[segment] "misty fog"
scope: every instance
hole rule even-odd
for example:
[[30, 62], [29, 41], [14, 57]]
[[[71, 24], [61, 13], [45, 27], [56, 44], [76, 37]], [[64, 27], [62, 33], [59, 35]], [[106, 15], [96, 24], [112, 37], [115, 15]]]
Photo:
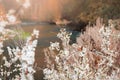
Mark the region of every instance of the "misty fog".
[[[79, 6], [81, 5], [80, 3], [85, 0], [78, 1], [70, 0], [30, 0], [31, 6], [29, 8], [25, 9], [26, 8], [21, 8], [17, 14], [19, 14], [19, 18], [22, 19], [31, 20], [46, 21], [54, 21], [58, 19], [58, 20], [61, 19], [73, 19], [71, 18], [76, 17], [80, 10], [79, 11]], [[2, 0], [2, 2], [6, 10], [13, 9], [19, 10], [17, 9], [19, 9], [21, 5], [19, 4], [14, 0]]]

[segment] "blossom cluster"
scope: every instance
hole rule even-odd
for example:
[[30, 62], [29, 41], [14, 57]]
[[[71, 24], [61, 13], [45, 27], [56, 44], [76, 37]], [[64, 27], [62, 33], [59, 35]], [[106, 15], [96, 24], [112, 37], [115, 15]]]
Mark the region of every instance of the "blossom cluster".
[[[34, 80], [33, 73], [34, 75], [35, 71], [33, 67], [34, 67], [35, 57], [35, 49], [37, 45], [37, 39], [39, 36], [39, 31], [35, 29], [34, 29], [32, 34], [30, 35], [32, 36], [30, 36], [25, 39], [25, 43], [21, 44], [24, 46], [21, 47], [17, 45], [14, 45], [14, 47], [8, 46], [7, 47], [6, 49], [4, 45], [3, 44], [6, 40], [9, 41], [15, 37], [19, 35], [21, 35], [16, 32], [16, 31], [6, 27], [7, 26], [11, 25], [16, 24], [17, 20], [16, 16], [14, 16], [15, 10], [10, 10], [9, 9], [8, 14], [4, 14], [4, 16], [1, 16], [0, 19], [0, 80]], [[24, 6], [28, 5], [28, 1], [30, 1], [28, 0], [27, 1], [23, 6]], [[4, 50], [3, 48], [4, 47]]]
[[[45, 49], [46, 64], [47, 64], [45, 69], [43, 71], [45, 80], [119, 80], [120, 78], [120, 62], [119, 64], [120, 50], [119, 46], [120, 44], [120, 39], [119, 34], [120, 36], [119, 30], [115, 29], [115, 26], [112, 25], [112, 23], [108, 23], [108, 26], [103, 24], [102, 21], [103, 20], [99, 18], [97, 21], [96, 25], [87, 27], [85, 32], [83, 34], [81, 33], [79, 37], [77, 39], [77, 43], [73, 43], [71, 46], [69, 43], [70, 39], [70, 35], [65, 29], [61, 29], [60, 33], [58, 33], [58, 38], [60, 38], [62, 42], [62, 45], [58, 42], [53, 43], [53, 41], [50, 45], [50, 47]], [[117, 26], [120, 27], [120, 25]]]
[[[45, 53], [47, 65], [47, 68], [44, 69], [43, 72], [45, 76], [44, 79], [47, 80], [77, 80], [82, 79], [83, 74], [84, 76], [87, 74], [83, 73], [82, 72], [86, 70], [89, 70], [89, 64], [87, 64], [88, 60], [85, 59], [86, 57], [86, 48], [84, 47], [82, 47], [75, 43], [71, 45], [69, 45], [70, 37], [71, 33], [66, 32], [66, 30], [65, 29], [61, 29], [60, 34], [59, 32], [57, 36], [62, 40], [62, 50], [61, 47], [58, 42], [52, 43], [51, 43], [50, 47], [52, 48], [45, 49]], [[84, 60], [85, 61], [82, 61], [82, 57]], [[80, 63], [78, 62], [81, 61], [83, 62]], [[54, 59], [51, 59], [52, 58]]]
[[16, 2], [17, 2], [25, 8], [26, 8], [30, 7], [30, 0], [16, 0]]
[[[35, 30], [34, 30], [31, 36], [27, 38], [29, 39], [26, 40], [25, 46], [24, 46], [21, 48], [17, 47], [19, 46], [14, 46], [17, 48], [12, 48], [8, 46], [7, 48], [8, 52], [8, 57], [6, 57], [3, 53], [2, 56], [0, 70], [1, 71], [0, 74], [0, 78], [4, 80], [8, 79], [8, 78], [12, 80], [34, 80], [33, 75], [35, 72], [34, 68], [32, 67], [34, 67], [35, 57], [35, 49], [37, 45], [37, 41], [36, 39], [38, 36], [39, 31]], [[37, 35], [36, 33], [37, 31]]]

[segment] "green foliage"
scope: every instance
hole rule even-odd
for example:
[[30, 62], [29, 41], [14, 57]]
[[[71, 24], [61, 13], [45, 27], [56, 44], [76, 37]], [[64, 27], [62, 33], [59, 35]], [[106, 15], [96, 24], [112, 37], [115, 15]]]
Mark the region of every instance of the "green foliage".
[[30, 33], [29, 32], [19, 31], [14, 31], [19, 34], [15, 36], [15, 39], [23, 39], [23, 40], [27, 38], [29, 35], [30, 37]]

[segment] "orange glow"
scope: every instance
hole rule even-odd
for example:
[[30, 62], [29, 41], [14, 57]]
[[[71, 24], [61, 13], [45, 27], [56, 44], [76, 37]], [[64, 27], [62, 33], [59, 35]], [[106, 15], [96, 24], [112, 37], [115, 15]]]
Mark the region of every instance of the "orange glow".
[[[4, 5], [6, 9], [7, 10], [11, 9], [19, 10], [18, 14], [21, 19], [33, 20], [44, 21], [59, 21], [61, 19], [63, 6], [64, 4], [68, 3], [68, 0], [29, 0], [30, 2], [30, 7], [28, 8], [24, 8], [20, 9], [20, 11], [19, 8], [21, 6], [20, 3], [22, 3], [26, 0], [16, 0], [18, 1], [14, 0], [3, 0], [2, 2]], [[12, 4], [9, 4], [10, 3]]]

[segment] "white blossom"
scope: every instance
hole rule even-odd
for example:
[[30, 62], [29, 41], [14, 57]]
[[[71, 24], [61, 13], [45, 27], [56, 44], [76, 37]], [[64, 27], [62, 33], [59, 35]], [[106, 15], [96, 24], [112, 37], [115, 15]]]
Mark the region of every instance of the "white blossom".
[[37, 39], [39, 35], [39, 31], [35, 29], [34, 28], [33, 33], [32, 35], [36, 35]]
[[49, 48], [53, 50], [55, 50], [55, 49], [59, 51], [60, 49], [59, 42], [54, 42], [56, 43], [50, 42], [50, 47]]
[[24, 4], [23, 2], [23, 7], [27, 8], [30, 7], [30, 0], [25, 0]]
[[16, 17], [13, 15], [8, 15], [7, 18], [10, 23], [15, 23], [16, 21]]
[[11, 66], [11, 63], [6, 60], [5, 59], [5, 63], [4, 66], [9, 67]]
[[2, 20], [4, 21], [0, 21], [0, 31], [1, 33], [4, 29], [4, 28], [8, 23], [9, 22]]

